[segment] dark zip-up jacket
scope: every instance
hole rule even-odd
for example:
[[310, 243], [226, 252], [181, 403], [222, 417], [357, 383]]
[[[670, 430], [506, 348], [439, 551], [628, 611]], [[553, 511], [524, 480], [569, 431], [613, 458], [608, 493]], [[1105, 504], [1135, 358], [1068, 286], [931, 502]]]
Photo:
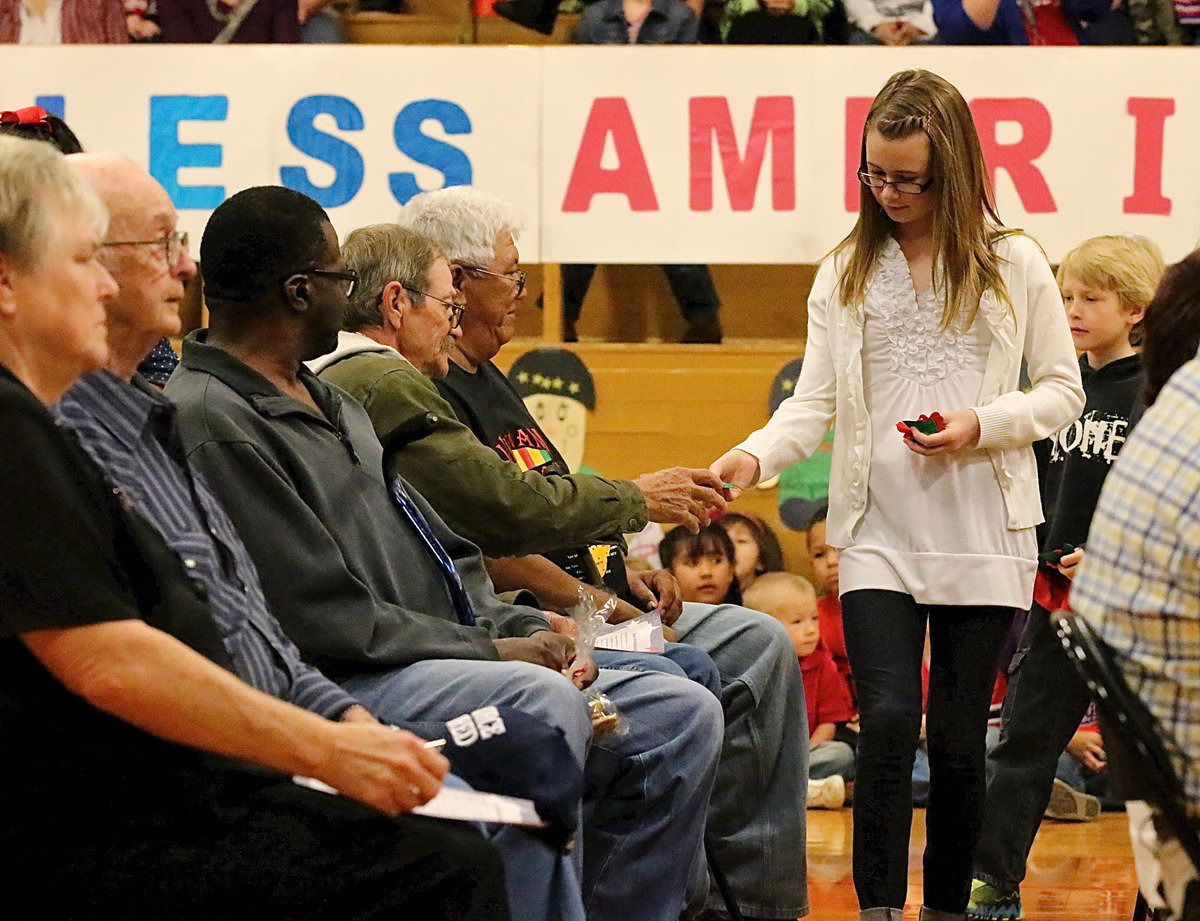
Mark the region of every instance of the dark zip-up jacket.
[[300, 378], [323, 411], [319, 414], [278, 390], [268, 380], [223, 350], [203, 343], [203, 334], [194, 334], [184, 344], [182, 361], [165, 392], [178, 405], [180, 430], [189, 459], [219, 495], [255, 561], [272, 611], [303, 654], [334, 678], [431, 659], [497, 659], [493, 637], [525, 636], [550, 628], [537, 609], [504, 603], [496, 596], [477, 547], [452, 532], [419, 494], [408, 492], [453, 560], [478, 618], [477, 626], [460, 625], [444, 576], [418, 533], [393, 507], [384, 478], [382, 448], [362, 407], [346, 394], [301, 368]]

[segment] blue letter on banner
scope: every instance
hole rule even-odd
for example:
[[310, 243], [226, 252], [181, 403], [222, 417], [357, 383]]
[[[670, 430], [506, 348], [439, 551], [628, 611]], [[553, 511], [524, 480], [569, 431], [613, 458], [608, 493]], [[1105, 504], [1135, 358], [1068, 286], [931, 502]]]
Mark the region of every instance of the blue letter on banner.
[[44, 109], [49, 115], [53, 115], [61, 119], [65, 120], [65, 97], [61, 95], [42, 95], [36, 97], [34, 104]]
[[224, 121], [228, 114], [228, 99], [225, 95], [209, 96], [152, 96], [150, 101], [149, 158], [149, 172], [164, 186], [177, 208], [206, 210], [216, 208], [225, 198], [225, 188], [217, 185], [181, 186], [178, 181], [178, 170], [189, 167], [218, 167], [222, 165], [222, 148], [220, 144], [184, 144], [179, 139], [178, 127], [181, 121]]
[[[468, 115], [459, 105], [445, 100], [427, 99], [410, 103], [398, 113], [394, 126], [394, 137], [397, 149], [416, 162], [440, 171], [444, 176], [443, 187], [471, 184], [473, 176], [471, 163], [467, 155], [460, 149], [423, 133], [420, 128], [427, 119], [439, 122], [447, 134], [470, 134], [472, 127]], [[389, 173], [389, 184], [395, 200], [402, 205], [422, 190], [412, 172]]]
[[323, 114], [332, 116], [338, 129], [360, 131], [364, 128], [363, 115], [356, 105], [344, 97], [332, 95], [315, 95], [298, 100], [289, 113], [287, 124], [289, 140], [300, 152], [333, 166], [336, 175], [329, 186], [319, 186], [312, 183], [305, 168], [298, 166], [281, 166], [280, 171], [281, 183], [312, 198], [325, 208], [339, 207], [351, 201], [363, 186], [364, 162], [359, 150], [343, 140], [320, 130], [313, 124], [316, 116]]

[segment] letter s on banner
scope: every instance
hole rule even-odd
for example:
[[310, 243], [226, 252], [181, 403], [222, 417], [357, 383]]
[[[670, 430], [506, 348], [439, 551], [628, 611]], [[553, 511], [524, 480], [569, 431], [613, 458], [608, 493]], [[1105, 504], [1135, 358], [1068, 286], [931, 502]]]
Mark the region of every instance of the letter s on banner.
[[[440, 171], [444, 177], [443, 187], [471, 184], [473, 179], [472, 163], [466, 153], [459, 148], [425, 134], [421, 130], [426, 120], [439, 122], [446, 133], [452, 135], [466, 135], [472, 133], [472, 125], [469, 117], [462, 107], [450, 101], [437, 99], [428, 99], [410, 102], [398, 113], [392, 130], [397, 149], [416, 162]], [[397, 203], [403, 205], [423, 190], [418, 184], [413, 172], [396, 172], [389, 174], [390, 190]]]
[[710, 211], [713, 207], [713, 139], [718, 145], [732, 211], [749, 211], [753, 209], [758, 183], [769, 137], [772, 149], [771, 197], [774, 211], [789, 211], [795, 209], [795, 126], [793, 98], [788, 95], [756, 98], [744, 157], [739, 153], [727, 97], [697, 97], [689, 100], [690, 146], [690, 208], [695, 211]]
[[220, 167], [222, 163], [222, 147], [218, 144], [184, 144], [179, 139], [178, 128], [181, 121], [225, 121], [228, 115], [228, 97], [221, 95], [203, 96], [166, 95], [150, 97], [149, 171], [165, 188], [178, 209], [214, 210], [225, 198], [225, 188], [217, 185], [181, 186], [178, 181], [178, 170], [188, 167]]
[[333, 180], [328, 186], [318, 186], [311, 182], [306, 168], [299, 166], [280, 166], [280, 178], [282, 185], [311, 197], [325, 208], [339, 207], [351, 201], [361, 189], [364, 176], [364, 160], [356, 148], [340, 138], [320, 130], [313, 124], [317, 115], [332, 115], [338, 130], [361, 131], [364, 127], [364, 119], [358, 107], [347, 98], [334, 95], [314, 95], [298, 100], [290, 110], [287, 121], [288, 138], [295, 148], [313, 158], [329, 164], [336, 172]]
[[[587, 212], [595, 194], [610, 193], [625, 195], [633, 212], [658, 211], [658, 204], [640, 141], [626, 99], [619, 97], [596, 98], [591, 108], [568, 183], [562, 208], [563, 212]], [[606, 140], [611, 134], [618, 159], [617, 168], [605, 169], [601, 166]]]

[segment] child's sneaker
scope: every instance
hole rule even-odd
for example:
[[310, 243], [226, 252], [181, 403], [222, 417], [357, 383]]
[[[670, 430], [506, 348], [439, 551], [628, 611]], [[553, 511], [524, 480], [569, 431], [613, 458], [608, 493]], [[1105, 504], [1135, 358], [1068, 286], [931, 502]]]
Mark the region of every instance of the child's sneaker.
[[807, 808], [832, 809], [841, 809], [845, 802], [845, 781], [841, 776], [836, 774], [827, 778], [808, 781]]
[[1075, 789], [1064, 781], [1056, 778], [1053, 783], [1051, 796], [1044, 816], [1057, 820], [1080, 822], [1095, 820], [1101, 813], [1101, 804], [1098, 798]]
[[976, 878], [972, 883], [971, 896], [966, 912], [967, 921], [1017, 921], [1024, 918], [1019, 889], [1009, 892], [1005, 892]]

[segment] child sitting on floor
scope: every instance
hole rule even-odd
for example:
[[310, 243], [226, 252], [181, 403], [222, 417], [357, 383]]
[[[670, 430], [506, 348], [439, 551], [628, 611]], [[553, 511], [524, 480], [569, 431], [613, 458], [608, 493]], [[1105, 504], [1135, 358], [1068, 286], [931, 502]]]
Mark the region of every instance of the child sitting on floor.
[[808, 808], [840, 808], [845, 802], [846, 782], [854, 777], [855, 752], [849, 742], [835, 739], [839, 729], [857, 718], [847, 687], [822, 639], [815, 590], [809, 581], [793, 573], [775, 572], [762, 575], [746, 593], [745, 605], [775, 617], [790, 633], [802, 670], [810, 733], [810, 754], [808, 800]]
[[659, 555], [663, 567], [671, 571], [679, 584], [683, 601], [710, 604], [742, 604], [742, 595], [735, 577], [736, 552], [728, 533], [720, 524], [711, 524], [693, 534], [683, 527], [677, 527], [668, 532], [659, 545]]
[[758, 516], [736, 512], [725, 514], [719, 521], [729, 535], [735, 549], [735, 574], [743, 595], [758, 577], [766, 573], [784, 570], [783, 553], [778, 538], [767, 522]]
[[828, 507], [826, 503], [818, 509], [811, 520], [806, 533], [807, 545], [812, 567], [817, 580], [819, 617], [822, 640], [849, 689], [853, 700], [855, 692], [844, 637], [838, 587], [838, 551], [826, 542], [826, 522]]

